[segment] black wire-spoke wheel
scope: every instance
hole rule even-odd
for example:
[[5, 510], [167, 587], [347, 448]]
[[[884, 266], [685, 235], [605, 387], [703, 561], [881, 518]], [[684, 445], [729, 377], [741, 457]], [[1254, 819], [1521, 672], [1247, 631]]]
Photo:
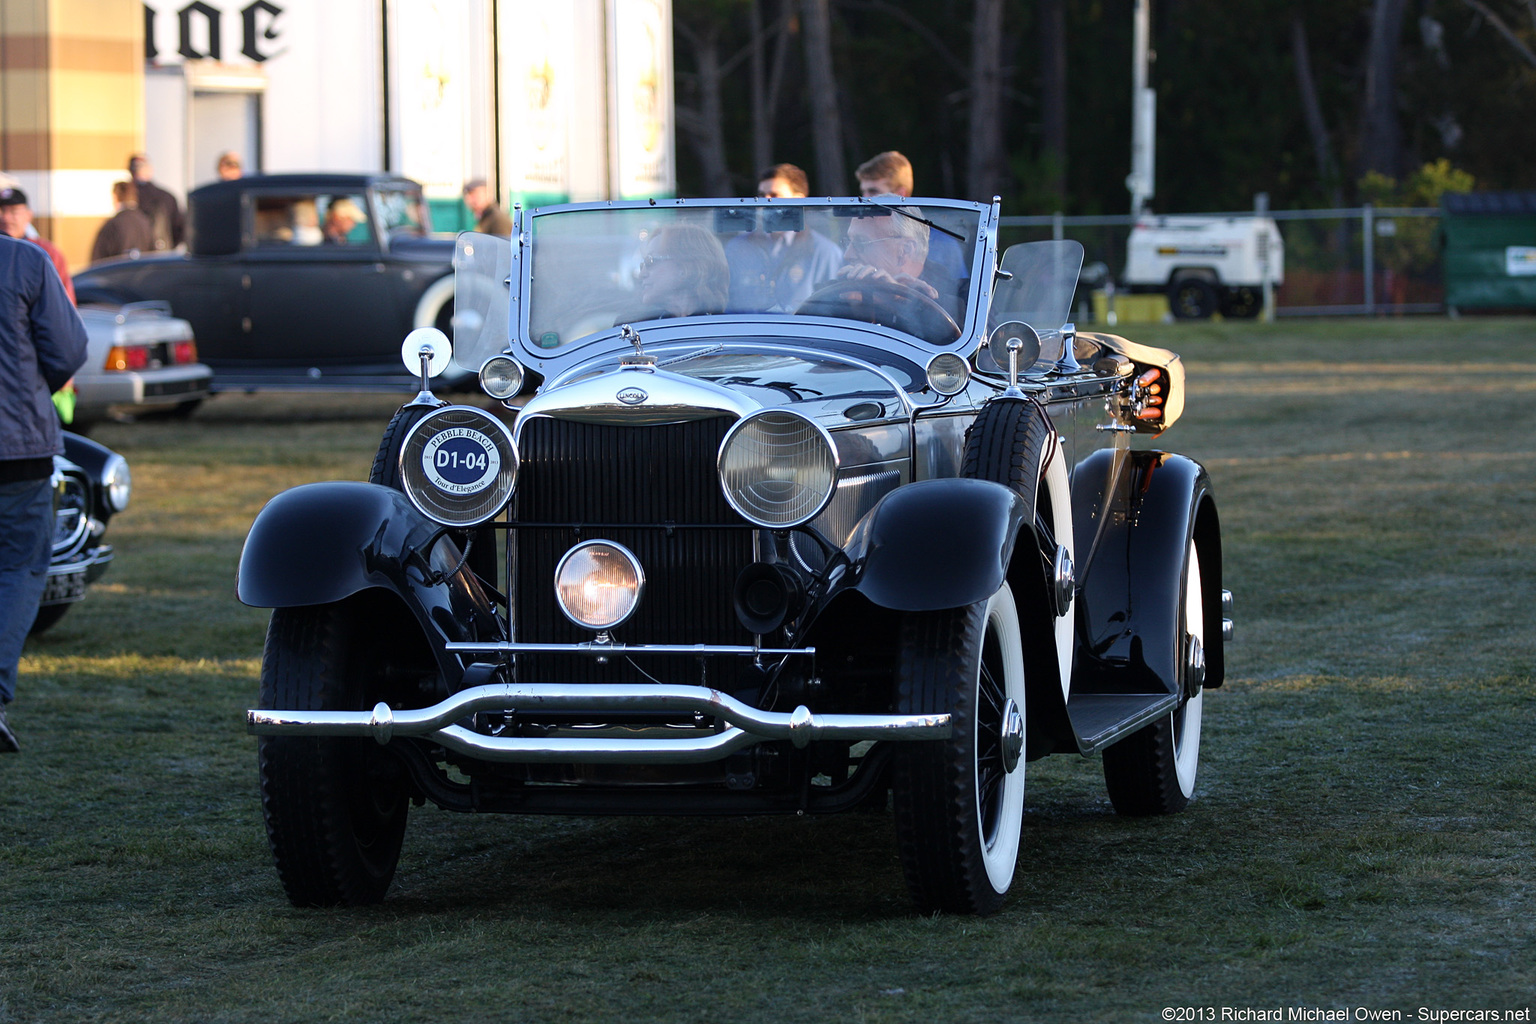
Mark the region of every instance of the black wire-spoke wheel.
[[1188, 541], [1184, 563], [1181, 606], [1178, 614], [1180, 707], [1103, 751], [1103, 768], [1108, 792], [1117, 813], [1128, 816], [1149, 816], [1175, 813], [1187, 807], [1195, 792], [1203, 714], [1204, 622], [1200, 567], [1195, 543]]
[[[409, 780], [404, 765], [370, 738], [315, 736], [268, 736], [258, 739], [258, 759], [264, 817], [279, 876], [290, 900], [297, 906], [360, 905], [381, 902], [394, 877], [408, 814]], [[362, 641], [354, 611], [345, 604], [279, 609], [272, 614], [263, 658], [260, 707], [268, 709], [305, 710], [363, 710], [371, 706], [370, 685], [384, 674], [376, 648]]]
[[990, 914], [1000, 907], [1013, 879], [1018, 857], [1024, 800], [1024, 740], [1025, 668], [1017, 610], [1007, 584], [988, 600], [966, 608], [906, 614], [902, 627], [898, 675], [898, 707], [902, 713], [950, 713], [953, 732], [948, 740], [903, 745], [893, 767], [893, 805], [901, 860], [911, 894], [923, 912]]

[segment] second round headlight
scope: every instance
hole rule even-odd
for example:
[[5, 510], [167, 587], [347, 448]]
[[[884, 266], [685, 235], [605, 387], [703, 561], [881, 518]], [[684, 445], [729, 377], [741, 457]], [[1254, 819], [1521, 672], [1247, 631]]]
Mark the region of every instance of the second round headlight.
[[750, 522], [768, 528], [789, 528], [808, 522], [822, 512], [835, 493], [838, 464], [837, 451], [829, 432], [800, 413], [779, 409], [754, 412], [733, 426], [722, 443], [718, 461], [722, 489], [729, 504]]

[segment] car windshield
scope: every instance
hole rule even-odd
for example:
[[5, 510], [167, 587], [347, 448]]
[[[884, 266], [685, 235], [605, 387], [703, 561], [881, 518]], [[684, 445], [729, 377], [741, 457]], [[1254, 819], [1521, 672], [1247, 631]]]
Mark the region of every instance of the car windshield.
[[424, 236], [432, 232], [430, 217], [420, 189], [381, 188], [376, 192], [382, 216], [383, 229], [388, 237], [409, 236]]
[[555, 353], [622, 324], [692, 317], [724, 318], [813, 316], [884, 325], [935, 346], [948, 346], [961, 336], [973, 298], [971, 284], [980, 264], [978, 243], [985, 206], [906, 204], [894, 201], [746, 201], [733, 204], [570, 208], [532, 215], [528, 235], [530, 267], [526, 330], [530, 347]]

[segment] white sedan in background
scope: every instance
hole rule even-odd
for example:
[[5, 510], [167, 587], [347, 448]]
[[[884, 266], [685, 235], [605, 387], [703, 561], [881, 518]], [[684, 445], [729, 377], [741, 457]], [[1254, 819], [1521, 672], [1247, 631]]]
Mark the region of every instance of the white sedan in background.
[[77, 398], [72, 429], [89, 429], [91, 424], [124, 413], [161, 412], [188, 416], [209, 393], [213, 371], [198, 360], [197, 346], [190, 323], [172, 316], [164, 302], [144, 302], [115, 307], [86, 305], [78, 309], [90, 339], [87, 360], [74, 377]]

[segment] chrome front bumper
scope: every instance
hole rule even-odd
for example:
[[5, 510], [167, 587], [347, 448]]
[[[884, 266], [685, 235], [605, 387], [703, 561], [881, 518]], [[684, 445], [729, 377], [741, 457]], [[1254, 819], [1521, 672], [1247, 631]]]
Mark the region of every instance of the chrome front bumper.
[[39, 606], [47, 606], [77, 602], [84, 598], [87, 585], [102, 577], [113, 558], [113, 547], [104, 544], [79, 552], [68, 560], [51, 563], [47, 572], [47, 581]]
[[[950, 714], [898, 715], [815, 714], [803, 705], [788, 713], [758, 710], [720, 691], [701, 686], [620, 684], [616, 685], [496, 684], [468, 688], [429, 708], [395, 710], [381, 702], [371, 711], [303, 711], [254, 709], [247, 712], [248, 732], [258, 735], [370, 736], [383, 745], [394, 736], [427, 738], [449, 749], [483, 760], [528, 763], [686, 764], [716, 761], [743, 747], [767, 740], [787, 740], [802, 748], [814, 740], [936, 740], [951, 736]], [[656, 712], [712, 716], [718, 728], [678, 729], [679, 738], [603, 736], [599, 737], [488, 736], [456, 723], [475, 712], [501, 712], [534, 715], [557, 712], [583, 712], [599, 717]]]

